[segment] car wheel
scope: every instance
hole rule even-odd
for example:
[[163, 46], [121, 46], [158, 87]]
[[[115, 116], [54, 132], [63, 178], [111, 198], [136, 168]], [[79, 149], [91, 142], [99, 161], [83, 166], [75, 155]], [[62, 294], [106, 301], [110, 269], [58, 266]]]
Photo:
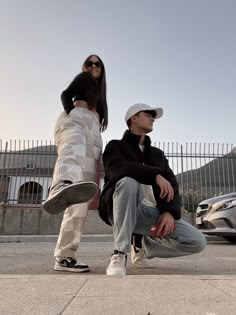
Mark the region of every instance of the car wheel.
[[224, 236], [223, 238], [228, 241], [234, 244], [236, 244], [236, 236]]

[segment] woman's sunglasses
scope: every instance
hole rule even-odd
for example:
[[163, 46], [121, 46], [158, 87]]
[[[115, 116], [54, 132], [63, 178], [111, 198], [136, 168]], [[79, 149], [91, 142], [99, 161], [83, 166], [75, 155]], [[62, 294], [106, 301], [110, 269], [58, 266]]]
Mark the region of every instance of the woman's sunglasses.
[[88, 61], [85, 63], [86, 68], [87, 67], [92, 67], [94, 65], [99, 68], [103, 68], [101, 67], [103, 66], [101, 62], [97, 61], [96, 62]]

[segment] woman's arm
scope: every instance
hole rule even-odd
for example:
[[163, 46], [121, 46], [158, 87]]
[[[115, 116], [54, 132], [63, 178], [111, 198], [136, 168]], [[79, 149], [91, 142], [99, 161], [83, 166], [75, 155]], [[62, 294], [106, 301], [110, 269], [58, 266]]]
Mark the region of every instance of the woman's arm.
[[67, 114], [71, 113], [70, 112], [74, 107], [74, 99], [77, 101], [82, 101], [86, 102], [91, 106], [92, 106], [96, 107], [96, 103], [98, 94], [98, 89], [96, 80], [88, 73], [86, 72], [82, 72], [74, 78], [74, 79], [71, 83], [67, 88], [67, 89], [63, 91], [61, 95], [61, 99], [64, 109]]

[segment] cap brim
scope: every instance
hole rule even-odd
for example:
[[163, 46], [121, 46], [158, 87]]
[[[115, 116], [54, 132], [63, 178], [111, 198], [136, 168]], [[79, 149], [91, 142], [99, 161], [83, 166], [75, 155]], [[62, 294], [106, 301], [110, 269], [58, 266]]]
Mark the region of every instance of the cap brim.
[[158, 119], [162, 117], [163, 115], [163, 109], [161, 108], [153, 108], [149, 110], [152, 111], [150, 110], [155, 111], [156, 112], [156, 116], [155, 119]]
[[155, 108], [149, 106], [149, 105], [138, 103], [129, 108], [127, 112], [125, 118], [126, 123], [131, 117], [139, 112], [143, 111], [144, 112], [152, 112], [152, 113], [154, 117], [154, 113], [156, 114], [155, 117], [155, 119], [161, 118], [163, 114], [163, 109], [161, 107]]

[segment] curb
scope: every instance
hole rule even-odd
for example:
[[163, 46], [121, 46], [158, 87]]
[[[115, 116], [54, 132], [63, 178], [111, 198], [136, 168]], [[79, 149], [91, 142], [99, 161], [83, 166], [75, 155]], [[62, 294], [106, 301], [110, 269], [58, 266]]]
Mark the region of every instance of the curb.
[[[17, 243], [36, 242], [56, 242], [58, 237], [58, 235], [0, 235], [0, 243]], [[82, 237], [82, 241], [85, 242], [113, 242], [113, 235], [111, 234], [83, 234]]]
[[[37, 242], [56, 242], [58, 237], [58, 235], [0, 235], [0, 243], [18, 243]], [[113, 242], [113, 235], [111, 234], [83, 234], [82, 237], [82, 241], [85, 242]], [[221, 237], [217, 236], [213, 236], [205, 235], [207, 242], [211, 241], [215, 242], [219, 241], [223, 241], [225, 240]]]

